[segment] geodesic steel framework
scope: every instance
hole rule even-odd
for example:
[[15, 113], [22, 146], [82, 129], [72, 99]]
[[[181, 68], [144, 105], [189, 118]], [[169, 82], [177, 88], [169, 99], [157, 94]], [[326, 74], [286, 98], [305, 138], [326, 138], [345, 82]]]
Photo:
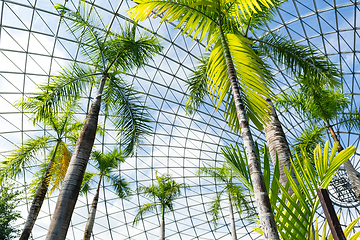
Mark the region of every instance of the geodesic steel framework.
[[[200, 43], [185, 37], [179, 29], [174, 30], [174, 25], [162, 22], [157, 18], [139, 23], [139, 31], [149, 31], [159, 36], [164, 46], [163, 52], [145, 67], [128, 74], [125, 78], [132, 83], [137, 91], [144, 93], [144, 104], [149, 107], [149, 113], [152, 119], [153, 133], [144, 140], [134, 157], [128, 159], [117, 172], [130, 182], [132, 188], [152, 184], [155, 179], [155, 172], [171, 174], [177, 182], [185, 182], [190, 186], [175, 203], [175, 211], [166, 216], [166, 235], [168, 239], [228, 239], [230, 235], [229, 218], [226, 201], [222, 207], [218, 228], [214, 229], [207, 214], [210, 202], [222, 185], [209, 178], [197, 176], [198, 168], [205, 164], [222, 164], [221, 147], [236, 142], [242, 142], [241, 138], [229, 130], [223, 118], [223, 105], [217, 112], [209, 99], [201, 109], [192, 115], [185, 115], [186, 91], [185, 80], [192, 71], [205, 47]], [[13, 149], [27, 139], [35, 136], [53, 134], [41, 125], [33, 126], [29, 115], [14, 107], [14, 103], [23, 97], [36, 94], [38, 84], [47, 82], [50, 75], [54, 75], [61, 67], [74, 61], [82, 61], [75, 39], [67, 32], [65, 24], [59, 24], [60, 19], [53, 6], [56, 2], [63, 4], [72, 9], [77, 5], [78, 0], [1, 0], [0, 5], [0, 131], [1, 140], [0, 153], [2, 159]], [[285, 3], [278, 9], [273, 21], [254, 37], [260, 36], [263, 32], [276, 31], [290, 36], [296, 41], [318, 48], [343, 70], [343, 91], [349, 93], [353, 108], [359, 108], [360, 40], [360, 10], [358, 1], [331, 1], [317, 0], [297, 1], [293, 0]], [[132, 227], [132, 222], [140, 203], [144, 203], [149, 200], [135, 194], [128, 200], [119, 200], [106, 183], [102, 187], [93, 235], [93, 239], [157, 239], [161, 217], [156, 214], [146, 216], [140, 224]], [[124, 11], [135, 4], [128, 0], [88, 0], [103, 19], [104, 26], [115, 31], [119, 29], [118, 25], [130, 20]], [[81, 239], [85, 226], [89, 208], [93, 195], [91, 193], [78, 199], [67, 237], [71, 239]], [[308, 120], [298, 116], [295, 111], [291, 110], [279, 114], [289, 142], [293, 141], [308, 124]], [[56, 192], [46, 200], [32, 234], [32, 239], [44, 239], [48, 228], [57, 197]], [[111, 149], [116, 145], [114, 126], [103, 117], [100, 121], [106, 130], [105, 136], [96, 139], [94, 148], [104, 151]], [[295, 86], [293, 80], [278, 66], [271, 64], [276, 81], [274, 88], [275, 94]], [[253, 230], [251, 223], [245, 219], [237, 218], [236, 225], [239, 239], [261, 239]], [[340, 135], [343, 146], [353, 145], [359, 148], [359, 133], [351, 129], [335, 127], [336, 133]], [[337, 212], [342, 212], [341, 223], [345, 224], [360, 216], [357, 204], [351, 206], [339, 204], [335, 206]], [[18, 187], [27, 191], [34, 169], [28, 166], [17, 180]], [[82, 105], [82, 111], [78, 112], [79, 119], [83, 119], [87, 112], [92, 96], [89, 92]], [[29, 205], [29, 200], [23, 200], [19, 209], [25, 219]], [[264, 142], [264, 134], [253, 128], [256, 142]], [[358, 151], [352, 160], [355, 168], [360, 171]], [[21, 225], [24, 219], [19, 219], [17, 224]]]

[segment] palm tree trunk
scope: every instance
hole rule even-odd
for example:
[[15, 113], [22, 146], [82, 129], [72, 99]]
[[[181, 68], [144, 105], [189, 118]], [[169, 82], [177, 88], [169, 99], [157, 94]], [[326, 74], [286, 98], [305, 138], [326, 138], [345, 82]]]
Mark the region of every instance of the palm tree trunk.
[[65, 177], [63, 185], [60, 192], [53, 217], [49, 229], [46, 240], [65, 240], [72, 215], [79, 193], [86, 168], [94, 142], [95, 138], [101, 101], [101, 96], [107, 77], [107, 73], [104, 73], [102, 77], [98, 92], [92, 104], [84, 125], [80, 133], [80, 135], [75, 146], [73, 154], [71, 158], [69, 167]]
[[31, 205], [30, 210], [21, 235], [19, 239], [20, 240], [28, 240], [41, 208], [47, 192], [49, 184], [49, 180], [50, 176], [51, 176], [50, 171], [53, 165], [57, 150], [60, 144], [60, 141], [58, 140], [55, 147], [52, 158], [50, 159], [43, 177], [38, 187]]
[[[344, 163], [344, 167], [346, 171], [350, 181], [352, 187], [359, 202], [360, 202], [360, 178], [359, 174], [355, 169], [349, 159]], [[332, 137], [334, 140], [335, 141], [339, 143], [338, 148], [338, 152], [340, 152], [344, 149], [343, 148], [332, 127], [333, 126], [327, 125]]]
[[[284, 167], [289, 171], [291, 168], [291, 152], [283, 129], [271, 100], [266, 97], [262, 97], [267, 101], [271, 107], [271, 112], [269, 112], [269, 121], [263, 123], [265, 135], [270, 154], [271, 160], [275, 166], [276, 160], [277, 155], [279, 163], [280, 176], [279, 181], [284, 188], [287, 182], [287, 178], [285, 174]], [[297, 179], [294, 173], [292, 173], [292, 177], [296, 184], [298, 183]], [[289, 187], [288, 192], [290, 196], [294, 193], [291, 187]]]
[[83, 240], [90, 240], [92, 230], [94, 225], [96, 213], [99, 196], [99, 192], [102, 178], [102, 175], [100, 175], [100, 177], [95, 195], [93, 199], [87, 222], [85, 229]]
[[269, 199], [261, 169], [259, 160], [255, 150], [255, 146], [247, 119], [244, 105], [241, 98], [237, 81], [237, 77], [231, 56], [230, 51], [223, 32], [221, 23], [218, 23], [221, 41], [228, 72], [229, 78], [234, 99], [241, 130], [249, 167], [254, 190], [254, 194], [261, 226], [265, 239], [279, 239], [279, 237]]
[[165, 217], [164, 219], [165, 213], [165, 206], [162, 206], [162, 218], [160, 228], [160, 240], [165, 240]]
[[233, 206], [232, 204], [230, 192], [228, 190], [229, 205], [229, 209], [231, 221], [231, 230], [232, 240], [237, 240], [236, 229], [234, 215], [233, 210]]

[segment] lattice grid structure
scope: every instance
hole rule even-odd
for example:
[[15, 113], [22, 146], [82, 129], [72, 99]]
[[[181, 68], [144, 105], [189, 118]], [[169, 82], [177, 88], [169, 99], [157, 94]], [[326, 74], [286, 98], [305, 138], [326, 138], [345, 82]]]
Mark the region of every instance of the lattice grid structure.
[[[153, 133], [144, 140], [134, 157], [127, 159], [118, 171], [130, 184], [133, 189], [139, 186], [147, 186], [155, 181], [155, 172], [171, 174], [177, 182], [185, 182], [190, 186], [174, 204], [175, 211], [166, 216], [166, 235], [168, 239], [230, 239], [230, 219], [226, 203], [222, 205], [220, 221], [217, 230], [213, 227], [208, 214], [210, 202], [223, 185], [209, 178], [197, 176], [197, 171], [204, 163], [222, 165], [221, 147], [236, 142], [242, 143], [241, 137], [230, 131], [223, 117], [224, 105], [217, 112], [209, 98], [201, 109], [192, 115], [185, 115], [185, 105], [187, 100], [185, 79], [191, 74], [201, 54], [205, 52], [205, 46], [182, 35], [180, 30], [156, 18], [139, 23], [139, 31], [148, 31], [159, 36], [164, 46], [163, 52], [144, 68], [129, 73], [126, 78], [139, 92], [143, 92], [144, 104], [149, 107], [149, 113], [152, 119]], [[77, 7], [78, 0], [0, 0], [0, 135], [1, 139], [0, 154], [1, 160], [14, 148], [26, 140], [35, 136], [54, 134], [42, 125], [33, 126], [29, 116], [13, 105], [23, 97], [38, 94], [38, 84], [47, 82], [50, 75], [56, 74], [62, 67], [74, 61], [82, 61], [77, 44], [73, 36], [66, 31], [66, 25], [60, 24], [60, 19], [53, 6], [57, 2], [71, 8]], [[296, 41], [318, 48], [343, 70], [343, 91], [350, 94], [352, 108], [359, 108], [360, 52], [360, 10], [358, 1], [293, 0], [282, 4], [272, 22], [264, 26], [263, 32], [278, 31], [291, 37]], [[106, 183], [102, 187], [93, 235], [93, 239], [157, 239], [160, 222], [160, 214], [147, 215], [139, 225], [131, 226], [139, 205], [149, 200], [135, 194], [128, 200], [119, 200]], [[101, 17], [105, 26], [114, 31], [119, 30], [119, 25], [130, 20], [124, 11], [135, 4], [128, 0], [89, 0]], [[93, 193], [78, 199], [67, 238], [78, 239], [82, 237]], [[306, 119], [302, 119], [294, 110], [278, 113], [289, 142], [293, 141], [310, 122]], [[45, 202], [32, 234], [32, 239], [44, 239], [56, 201], [58, 192], [54, 192]], [[114, 126], [102, 116], [101, 121], [106, 132], [105, 136], [96, 138], [95, 148], [104, 152], [116, 146]], [[277, 94], [287, 89], [296, 87], [293, 80], [278, 66], [271, 64], [276, 81], [273, 91]], [[236, 218], [236, 226], [239, 239], [262, 239], [252, 228], [253, 224], [245, 219]], [[353, 145], [359, 148], [359, 133], [351, 129], [335, 126], [336, 133], [340, 136], [343, 146]], [[336, 212], [342, 212], [341, 223], [345, 224], [360, 216], [358, 207], [336, 206]], [[28, 166], [17, 180], [18, 187], [27, 191], [34, 169]], [[84, 119], [94, 92], [90, 91], [83, 100], [82, 110], [77, 113], [79, 119]], [[264, 134], [253, 127], [254, 139], [261, 144], [265, 141]], [[24, 219], [29, 207], [29, 200], [24, 200], [19, 208]], [[358, 153], [352, 159], [355, 168], [359, 170]], [[262, 32], [258, 31], [254, 37], [260, 36]], [[17, 221], [19, 225], [25, 220], [21, 219]]]

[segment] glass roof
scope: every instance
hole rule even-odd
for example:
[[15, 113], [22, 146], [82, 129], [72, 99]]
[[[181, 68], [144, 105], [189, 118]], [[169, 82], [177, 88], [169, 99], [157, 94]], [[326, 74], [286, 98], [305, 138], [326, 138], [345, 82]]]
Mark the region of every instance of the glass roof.
[[[174, 211], [166, 215], [166, 235], [168, 239], [230, 239], [230, 220], [226, 200], [222, 204], [220, 220], [216, 231], [210, 221], [211, 217], [206, 214], [209, 210], [209, 204], [217, 191], [221, 191], [222, 183], [215, 182], [210, 178], [197, 176], [197, 171], [204, 163], [215, 164], [222, 164], [221, 147], [236, 142], [242, 143], [241, 137], [230, 131], [223, 117], [223, 105], [217, 112], [209, 98], [201, 109], [192, 115], [185, 115], [186, 93], [187, 87], [184, 81], [193, 70], [201, 54], [205, 52], [205, 46], [184, 36], [173, 24], [161, 23], [159, 18], [139, 22], [139, 31], [149, 31], [158, 34], [164, 47], [162, 53], [154, 58], [146, 67], [129, 73], [125, 78], [133, 84], [137, 91], [142, 92], [152, 120], [153, 133], [144, 140], [134, 157], [127, 159], [118, 170], [119, 174], [127, 180], [132, 188], [149, 185], [155, 181], [155, 173], [170, 173], [178, 183], [185, 182], [190, 186], [174, 204]], [[33, 126], [30, 116], [13, 105], [24, 96], [31, 96], [39, 92], [38, 85], [47, 82], [50, 75], [55, 75], [60, 69], [73, 61], [83, 61], [74, 37], [68, 32], [65, 24], [59, 24], [60, 19], [53, 6], [56, 3], [64, 4], [71, 9], [76, 7], [78, 0], [1, 0], [0, 5], [0, 153], [1, 160], [24, 141], [35, 136], [54, 134], [42, 125]], [[360, 53], [360, 10], [358, 1], [290, 0], [277, 10], [277, 14], [272, 22], [265, 26], [263, 32], [278, 31], [285, 35], [289, 35], [296, 41], [318, 48], [343, 70], [343, 91], [350, 94], [352, 107], [359, 108]], [[132, 222], [140, 204], [147, 202], [145, 198], [135, 194], [128, 200], [119, 200], [106, 182], [102, 186], [92, 239], [158, 239], [161, 218], [159, 214], [148, 214], [140, 224], [132, 227]], [[97, 12], [101, 15], [104, 25], [115, 31], [119, 30], [119, 25], [130, 20], [124, 11], [135, 4], [127, 0], [90, 0]], [[78, 239], [82, 237], [94, 191], [87, 195], [79, 197], [67, 236], [68, 239]], [[45, 238], [57, 197], [57, 191], [45, 201], [32, 233], [32, 239], [41, 239]], [[279, 113], [289, 143], [293, 142], [309, 122], [299, 117], [294, 110]], [[105, 136], [95, 139], [95, 148], [105, 152], [116, 145], [114, 126], [102, 115], [100, 121], [106, 130]], [[294, 82], [284, 71], [272, 62], [268, 56], [276, 80], [274, 92], [278, 93], [294, 86]], [[239, 239], [261, 239], [259, 235], [255, 233], [250, 223], [243, 219], [236, 218], [236, 226]], [[343, 146], [353, 145], [359, 148], [359, 132], [341, 127], [335, 127], [336, 132], [340, 135]], [[337, 212], [343, 211], [341, 222], [345, 223], [360, 216], [358, 208], [352, 206], [344, 207], [336, 206]], [[34, 169], [29, 166], [17, 180], [20, 188], [27, 191]], [[83, 102], [82, 107], [77, 116], [83, 120], [94, 92], [89, 92]], [[18, 208], [22, 213], [22, 218], [16, 223], [20, 225], [25, 221], [30, 202], [24, 199]], [[261, 143], [265, 138], [263, 133], [253, 128], [254, 138]], [[358, 153], [352, 159], [355, 168], [359, 170]]]

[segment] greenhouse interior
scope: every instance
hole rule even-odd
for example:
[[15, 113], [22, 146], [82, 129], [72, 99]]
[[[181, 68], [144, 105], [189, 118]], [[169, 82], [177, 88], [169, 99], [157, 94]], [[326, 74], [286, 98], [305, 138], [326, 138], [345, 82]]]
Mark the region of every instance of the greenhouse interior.
[[360, 2], [356, 0], [257, 0], [251, 1], [199, 0], [0, 0], [0, 187], [0, 239], [112, 239], [172, 239], [201, 239], [357, 239], [360, 235], [360, 152], [359, 148], [360, 112]]

